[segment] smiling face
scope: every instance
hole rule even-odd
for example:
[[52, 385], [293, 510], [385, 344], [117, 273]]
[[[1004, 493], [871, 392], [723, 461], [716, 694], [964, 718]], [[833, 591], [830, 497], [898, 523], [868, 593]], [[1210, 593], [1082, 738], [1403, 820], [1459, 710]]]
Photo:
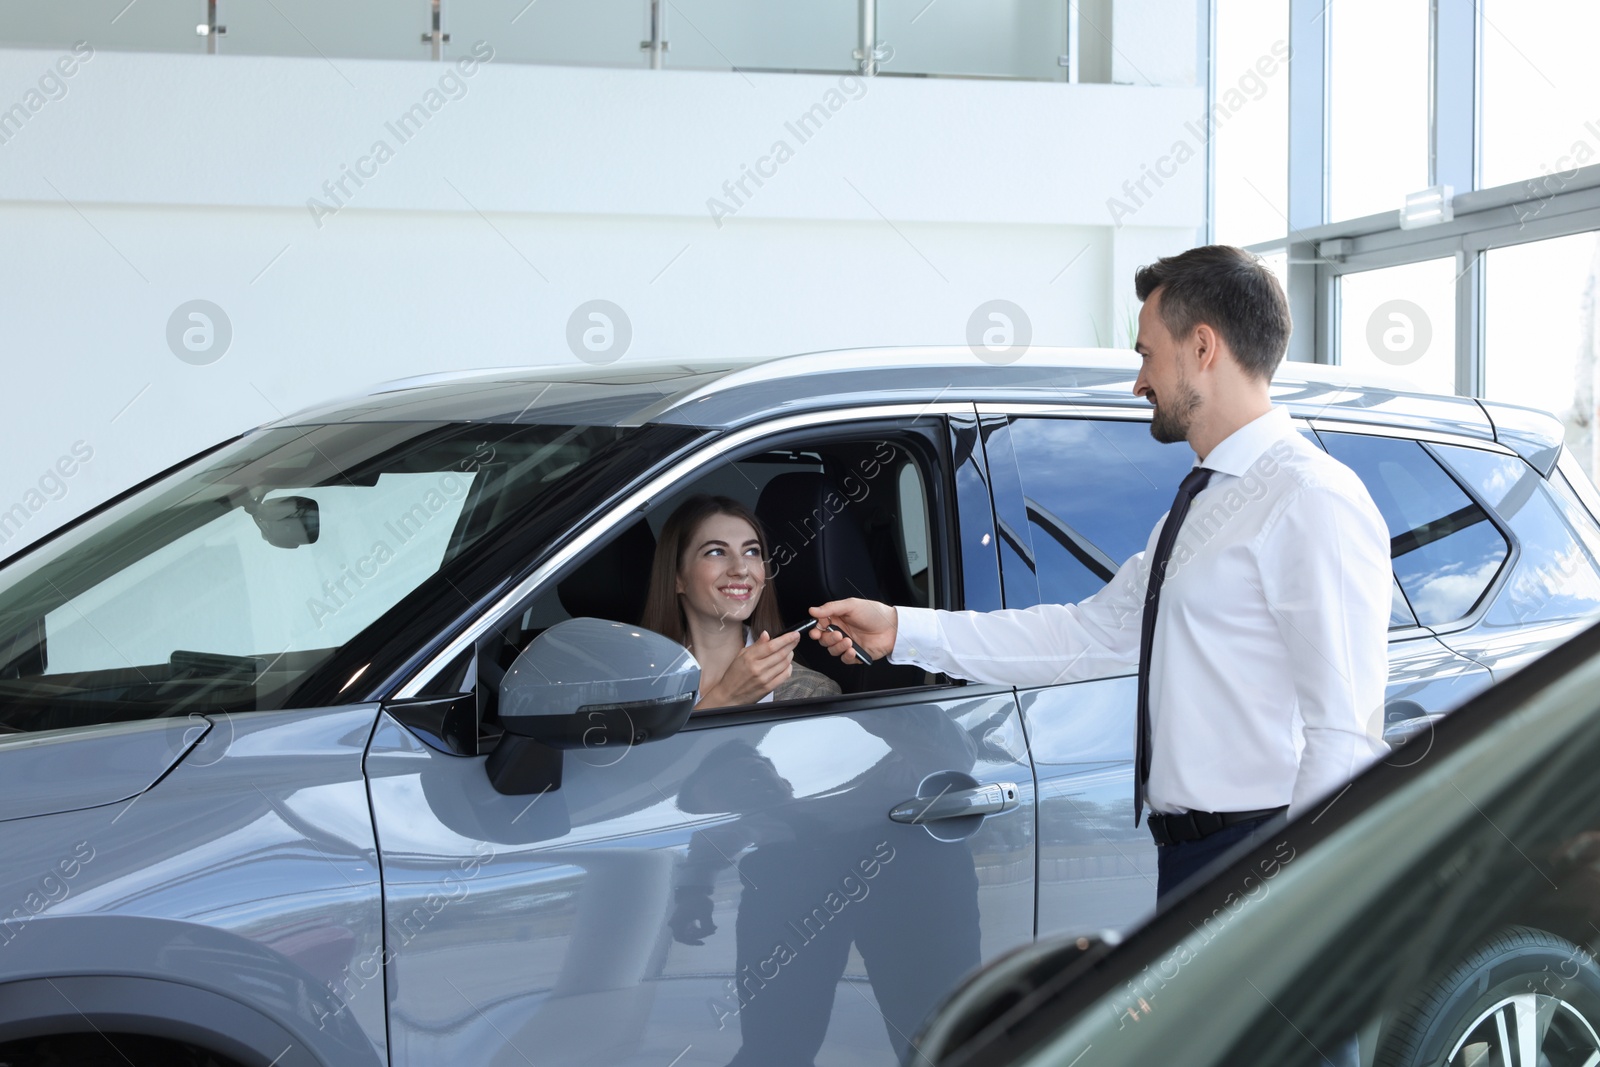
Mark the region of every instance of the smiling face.
[[1157, 289], [1144, 303], [1139, 314], [1139, 325], [1135, 348], [1141, 357], [1142, 365], [1133, 392], [1148, 399], [1155, 407], [1151, 425], [1152, 436], [1163, 444], [1187, 440], [1195, 413], [1200, 406], [1202, 398], [1190, 380], [1186, 367], [1191, 355], [1188, 339], [1181, 341], [1173, 337], [1160, 316], [1161, 291]]
[[684, 554], [679, 563], [676, 589], [686, 616], [714, 624], [729, 621], [743, 622], [750, 617], [766, 584], [765, 570], [759, 540], [753, 527], [743, 519], [728, 514], [714, 514], [702, 520], [687, 540]]

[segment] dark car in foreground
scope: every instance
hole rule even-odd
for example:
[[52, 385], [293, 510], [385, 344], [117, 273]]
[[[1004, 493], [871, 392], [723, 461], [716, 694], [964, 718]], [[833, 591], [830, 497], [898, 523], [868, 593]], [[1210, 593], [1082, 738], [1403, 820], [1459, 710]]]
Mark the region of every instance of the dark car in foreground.
[[1187, 1067], [1292, 1067], [1353, 1062], [1339, 1057], [1356, 1037], [1362, 1064], [1380, 1067], [1593, 1067], [1600, 1062], [1600, 696], [1600, 627], [1594, 627], [1476, 698], [1362, 776], [1321, 809], [1292, 823], [1181, 897], [1123, 942], [1050, 940], [1012, 954], [972, 979], [936, 1016], [921, 1039], [918, 1061], [941, 1067], [1089, 1067], [1180, 1063]]
[[[960, 348], [834, 352], [745, 366], [653, 365], [493, 371], [398, 383], [242, 434], [151, 480], [0, 565], [0, 1063], [325, 1064], [893, 1064], [930, 1011], [982, 963], [1043, 937], [1134, 930], [1154, 909], [1154, 845], [1130, 817], [1134, 676], [1024, 689], [964, 683], [889, 662], [850, 667], [803, 641], [797, 657], [838, 684], [839, 694], [690, 713], [699, 669], [681, 648], [639, 627], [657, 541], [678, 503], [699, 492], [734, 496], [762, 520], [783, 624], [838, 596], [974, 611], [1082, 599], [1143, 546], [1193, 455], [1150, 438], [1150, 405], [1130, 393], [1139, 362], [1127, 353], [1036, 349], [1002, 367]], [[1337, 369], [1285, 365], [1273, 387], [1303, 433], [1361, 474], [1390, 527], [1394, 568], [1385, 727], [1394, 740], [1426, 736], [1438, 717], [1584, 627], [1600, 607], [1600, 511], [1548, 414], [1349, 381]], [[1376, 828], [1392, 862], [1411, 856], [1419, 805]], [[1441, 901], [1471, 868], [1447, 862], [1429, 885]], [[1511, 764], [1509, 748], [1463, 790], [1483, 789]], [[1320, 869], [1308, 855], [1280, 877]]]

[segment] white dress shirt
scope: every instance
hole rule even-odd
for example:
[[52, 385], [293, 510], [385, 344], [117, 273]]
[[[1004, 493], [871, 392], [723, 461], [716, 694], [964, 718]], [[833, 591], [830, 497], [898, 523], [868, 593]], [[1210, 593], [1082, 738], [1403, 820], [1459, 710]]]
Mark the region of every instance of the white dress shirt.
[[[1388, 528], [1355, 473], [1301, 436], [1284, 408], [1276, 407], [1225, 438], [1200, 465], [1215, 472], [1191, 505], [1173, 550], [1158, 609], [1150, 674], [1152, 753], [1147, 798], [1154, 811], [1247, 811], [1289, 805], [1295, 815], [1388, 752], [1382, 733], [1392, 575]], [[1046, 604], [979, 614], [901, 607], [892, 661], [977, 681], [1033, 687], [1137, 671], [1148, 564], [1166, 516], [1150, 533], [1146, 549], [1127, 560], [1103, 590], [1075, 605]]]

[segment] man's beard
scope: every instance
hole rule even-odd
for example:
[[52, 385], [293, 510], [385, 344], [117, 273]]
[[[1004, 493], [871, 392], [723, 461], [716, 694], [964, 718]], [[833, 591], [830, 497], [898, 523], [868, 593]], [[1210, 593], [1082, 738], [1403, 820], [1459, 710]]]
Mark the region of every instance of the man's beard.
[[1186, 381], [1181, 381], [1174, 387], [1173, 396], [1157, 404], [1152, 418], [1150, 430], [1153, 438], [1161, 443], [1168, 444], [1186, 441], [1194, 413], [1199, 407], [1202, 398]]

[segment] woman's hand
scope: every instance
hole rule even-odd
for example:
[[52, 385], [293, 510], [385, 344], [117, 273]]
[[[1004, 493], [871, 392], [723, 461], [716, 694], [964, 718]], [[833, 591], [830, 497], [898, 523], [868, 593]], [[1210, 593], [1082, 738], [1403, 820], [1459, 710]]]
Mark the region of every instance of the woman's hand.
[[741, 650], [715, 685], [703, 693], [697, 709], [739, 705], [757, 702], [790, 678], [792, 672], [793, 650], [801, 637], [798, 633], [790, 632], [771, 639], [765, 630], [758, 638]]

